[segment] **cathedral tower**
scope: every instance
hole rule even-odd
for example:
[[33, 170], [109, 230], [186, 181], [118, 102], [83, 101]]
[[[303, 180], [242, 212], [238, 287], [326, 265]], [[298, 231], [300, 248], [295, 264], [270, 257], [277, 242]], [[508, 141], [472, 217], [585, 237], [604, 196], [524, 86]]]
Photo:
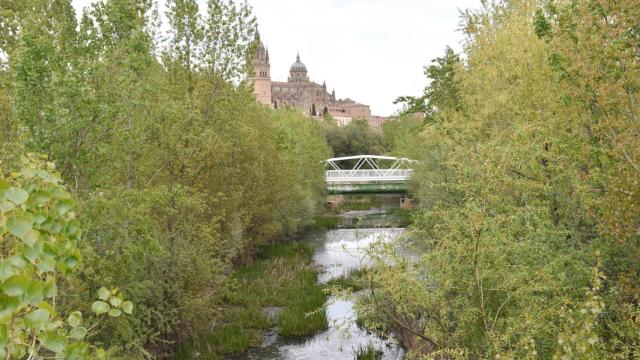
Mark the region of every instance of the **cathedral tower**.
[[272, 91], [270, 73], [269, 53], [262, 42], [257, 36], [258, 43], [253, 61], [254, 76], [251, 79], [254, 85], [254, 90], [253, 94], [258, 101], [266, 105], [272, 106]]

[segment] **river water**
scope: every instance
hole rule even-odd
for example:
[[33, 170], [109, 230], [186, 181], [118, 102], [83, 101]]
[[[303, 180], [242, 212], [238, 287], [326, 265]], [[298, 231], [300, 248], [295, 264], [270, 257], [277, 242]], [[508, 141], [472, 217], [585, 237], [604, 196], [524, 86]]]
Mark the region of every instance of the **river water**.
[[[382, 359], [393, 360], [404, 358], [404, 351], [393, 339], [383, 339], [370, 332], [357, 326], [353, 299], [329, 297], [326, 307], [326, 314], [329, 325], [327, 330], [307, 338], [290, 340], [279, 338], [275, 331], [267, 332], [261, 347], [252, 349], [246, 353], [232, 359], [290, 359], [313, 360], [336, 359], [354, 359], [354, 350], [372, 345], [382, 353]], [[368, 219], [359, 223], [368, 227], [361, 228], [345, 228], [312, 232], [306, 235], [304, 240], [314, 248], [314, 261], [323, 271], [319, 276], [318, 281], [323, 282], [348, 274], [353, 270], [367, 266], [367, 251], [374, 242], [393, 242], [404, 232], [404, 228], [388, 227], [373, 227], [377, 224], [388, 224], [389, 217], [384, 216], [384, 209], [372, 209], [364, 211], [353, 211], [342, 214], [342, 226], [352, 226], [355, 219]]]

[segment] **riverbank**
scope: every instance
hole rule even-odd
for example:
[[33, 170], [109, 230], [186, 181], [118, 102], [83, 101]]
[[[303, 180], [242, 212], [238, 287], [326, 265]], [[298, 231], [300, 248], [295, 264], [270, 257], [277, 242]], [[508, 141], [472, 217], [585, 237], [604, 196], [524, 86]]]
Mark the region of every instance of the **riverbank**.
[[410, 209], [404, 209], [399, 207], [400, 201], [400, 195], [396, 194], [374, 195], [355, 195], [342, 195], [339, 202], [327, 208], [322, 214], [318, 215], [314, 218], [314, 228], [320, 230], [328, 230], [344, 228], [363, 228], [408, 227], [412, 222], [412, 213]]
[[369, 249], [375, 244], [394, 242], [405, 230], [394, 225], [404, 222], [398, 214], [399, 199], [385, 198], [357, 200], [379, 205], [368, 210], [349, 209], [349, 202], [340, 211], [333, 209], [326, 212], [335, 214], [337, 229], [311, 229], [301, 236], [298, 243], [289, 243], [263, 248], [252, 264], [236, 269], [216, 292], [216, 297], [211, 310], [216, 314], [208, 327], [201, 328], [200, 335], [183, 343], [178, 350], [175, 359], [215, 359], [220, 358], [242, 360], [299, 359], [342, 359], [346, 360], [378, 358], [395, 360], [404, 358], [404, 350], [391, 338], [377, 334], [365, 328], [356, 313], [356, 301], [368, 287]]
[[189, 340], [179, 347], [174, 358], [176, 360], [221, 358], [230, 355], [236, 355], [261, 344], [264, 331], [275, 328], [281, 338], [293, 338], [311, 335], [327, 328], [327, 320], [324, 309], [327, 297], [323, 290], [324, 286], [317, 282], [318, 271], [313, 265], [313, 252], [308, 245], [297, 243], [287, 243], [263, 248], [258, 257], [252, 264], [239, 268], [226, 280], [221, 294], [214, 302], [214, 307], [220, 315], [211, 326], [211, 331]]

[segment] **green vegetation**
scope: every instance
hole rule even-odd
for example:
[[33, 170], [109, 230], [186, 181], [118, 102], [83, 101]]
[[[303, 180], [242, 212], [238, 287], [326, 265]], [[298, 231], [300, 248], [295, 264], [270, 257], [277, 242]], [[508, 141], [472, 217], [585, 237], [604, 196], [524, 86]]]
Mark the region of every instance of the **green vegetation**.
[[413, 241], [421, 250], [420, 257], [411, 261], [388, 250], [369, 273], [374, 292], [358, 307], [372, 327], [384, 324], [397, 332], [414, 357], [457, 359], [627, 359], [640, 357], [640, 332], [638, 298], [640, 291], [640, 216], [638, 182], [640, 175], [640, 145], [638, 129], [640, 70], [637, 59], [639, 6], [636, 1], [523, 1], [485, 2], [480, 10], [463, 12], [464, 57], [448, 51], [425, 69], [431, 83], [421, 96], [399, 99], [407, 103], [407, 113], [420, 113], [420, 118], [406, 114], [401, 122], [384, 125], [385, 138], [395, 153], [421, 160], [413, 176], [419, 205], [410, 234]]
[[[0, 359], [59, 357], [65, 354], [76, 359], [105, 359], [107, 354], [103, 349], [92, 346], [84, 341], [108, 317], [117, 318], [123, 314], [133, 314], [133, 303], [125, 299], [117, 289], [109, 290], [104, 287], [95, 290], [98, 296], [89, 309], [88, 303], [81, 308], [85, 314], [77, 310], [61, 310], [57, 305], [59, 282], [64, 280], [64, 275], [78, 270], [81, 258], [77, 245], [83, 229], [75, 217], [73, 199], [61, 183], [60, 175], [55, 171], [55, 164], [45, 161], [47, 157], [28, 154], [20, 159], [22, 169], [0, 177], [0, 257]], [[0, 167], [0, 175], [4, 173]]]
[[[421, 253], [411, 259], [394, 253], [392, 246], [378, 248], [373, 268], [362, 274], [371, 286], [356, 308], [368, 327], [385, 332], [394, 331], [413, 356], [448, 359], [640, 359], [640, 219], [639, 32], [640, 6], [633, 0], [524, 0], [483, 2], [479, 10], [463, 12], [464, 55], [448, 50], [424, 70], [430, 84], [420, 96], [399, 98], [407, 111], [376, 134], [361, 119], [341, 128], [328, 117], [321, 125], [293, 111], [275, 111], [256, 103], [248, 77], [257, 35], [255, 18], [246, 2], [208, 0], [202, 12], [196, 0], [167, 0], [167, 24], [160, 26], [155, 0], [105, 0], [95, 2], [77, 18], [70, 0], [0, 1], [0, 354], [0, 358], [145, 359], [195, 356], [233, 354], [259, 343], [261, 330], [276, 326], [283, 336], [305, 336], [328, 326], [322, 310], [326, 297], [310, 264], [310, 249], [300, 244], [279, 244], [311, 225], [335, 227], [335, 218], [318, 216], [324, 187], [322, 161], [330, 155], [391, 153], [420, 160], [411, 184], [420, 207], [412, 214], [411, 240]], [[277, 321], [263, 313], [265, 306], [283, 307]], [[333, 282], [356, 291], [359, 282], [349, 277]]]
[[345, 196], [344, 201], [337, 206], [334, 211], [338, 213], [347, 211], [360, 210], [368, 210], [374, 208], [378, 208], [382, 206], [382, 200], [378, 197], [372, 196], [352, 195], [350, 196]]
[[[321, 126], [293, 111], [274, 111], [256, 103], [247, 74], [256, 41], [256, 24], [249, 7], [242, 2], [207, 0], [205, 11], [199, 11], [196, 0], [167, 0], [167, 24], [159, 26], [155, 0], [108, 0], [95, 2], [77, 18], [70, 0], [1, 1], [0, 38], [0, 155], [3, 177], [21, 169], [20, 156], [29, 153], [45, 154], [56, 164], [70, 197], [77, 204], [76, 215], [84, 233], [72, 260], [63, 261], [70, 249], [56, 249], [63, 264], [76, 263], [82, 253], [83, 267], [71, 274], [61, 265], [55, 309], [60, 315], [86, 309], [103, 283], [116, 288], [136, 305], [132, 315], [104, 319], [91, 333], [91, 342], [106, 348], [110, 358], [135, 359], [171, 356], [177, 343], [207, 329], [218, 316], [212, 302], [220, 297], [226, 277], [238, 266], [250, 263], [260, 247], [290, 238], [309, 225], [320, 207], [324, 182], [322, 161], [329, 153]], [[8, 341], [0, 329], [0, 341], [5, 347]], [[240, 331], [232, 328], [219, 331]]]
[[326, 230], [331, 229], [336, 229], [340, 221], [339, 216], [330, 214], [323, 214], [315, 217], [314, 220], [314, 229], [324, 229]]
[[359, 347], [359, 348], [355, 350], [354, 355], [355, 360], [377, 360], [382, 359], [382, 353], [371, 344], [370, 344], [365, 347]]
[[358, 269], [351, 271], [347, 274], [330, 280], [326, 285], [332, 287], [336, 287], [339, 289], [348, 291], [353, 292], [364, 290], [367, 285], [367, 277], [366, 279], [367, 270], [363, 268], [364, 269]]
[[[287, 243], [263, 248], [256, 259], [252, 264], [238, 268], [224, 283], [224, 293], [213, 303], [221, 310], [209, 329], [182, 344], [176, 354], [176, 359], [192, 359], [198, 353], [206, 357], [240, 353], [250, 346], [258, 346], [261, 341], [261, 331], [276, 326], [280, 335], [284, 337], [297, 337], [311, 335], [328, 327], [324, 307], [327, 297], [323, 290], [323, 286], [317, 283], [317, 272], [312, 265], [312, 250], [306, 245], [295, 243]], [[268, 317], [263, 309], [277, 307], [282, 309], [276, 319]]]
[[345, 126], [341, 128], [334, 119], [327, 115], [322, 123], [323, 128], [327, 143], [331, 149], [334, 157], [338, 157], [367, 154], [372, 155], [381, 154], [385, 152], [382, 135], [370, 128], [366, 120], [360, 119], [355, 119]]

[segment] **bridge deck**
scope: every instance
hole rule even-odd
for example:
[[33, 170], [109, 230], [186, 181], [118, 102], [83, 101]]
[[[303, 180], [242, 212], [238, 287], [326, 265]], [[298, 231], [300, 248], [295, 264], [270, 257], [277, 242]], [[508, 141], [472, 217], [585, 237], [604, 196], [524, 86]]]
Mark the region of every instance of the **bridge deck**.
[[[328, 159], [326, 162], [333, 170], [327, 170], [325, 176], [328, 192], [332, 194], [359, 193], [402, 193], [407, 191], [407, 180], [411, 177], [413, 170], [407, 167], [416, 161], [408, 159], [384, 156], [362, 155]], [[342, 169], [337, 163], [341, 161], [352, 161], [357, 160], [354, 166], [350, 169]], [[385, 164], [384, 168], [380, 167], [381, 162]]]
[[326, 171], [326, 181], [329, 183], [366, 183], [389, 182], [405, 182], [411, 177], [413, 170], [411, 169], [365, 169], [363, 170], [330, 170]]

